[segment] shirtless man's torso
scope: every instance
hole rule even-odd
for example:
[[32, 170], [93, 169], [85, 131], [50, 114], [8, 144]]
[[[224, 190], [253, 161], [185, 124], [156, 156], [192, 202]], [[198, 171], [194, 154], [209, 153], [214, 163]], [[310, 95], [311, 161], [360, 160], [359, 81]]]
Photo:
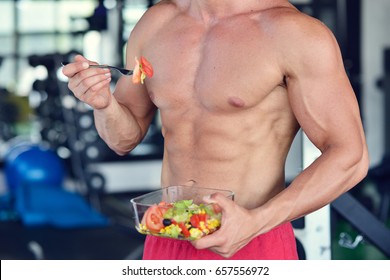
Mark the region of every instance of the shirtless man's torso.
[[[120, 154], [125, 154], [141, 141], [157, 109], [160, 113], [165, 146], [161, 182], [162, 186], [181, 185], [229, 189], [235, 192], [235, 203], [228, 202], [219, 197], [215, 198], [226, 214], [222, 228], [214, 234], [192, 243], [198, 249], [207, 248], [225, 257], [231, 256], [255, 237], [283, 224], [320, 208], [358, 183], [365, 175], [368, 159], [357, 103], [344, 69], [339, 49], [333, 35], [322, 23], [300, 12], [285, 0], [249, 1], [244, 4], [238, 1], [200, 1], [179, 0], [160, 2], [148, 10], [132, 32], [127, 45], [127, 68], [134, 68], [134, 57], [143, 55], [152, 63], [155, 75], [143, 85], [134, 85], [129, 78], [120, 78], [113, 96], [107, 95], [108, 87], [101, 71], [88, 69], [90, 78], [76, 74], [85, 58], [76, 58], [75, 71], [63, 72], [71, 78], [70, 87], [80, 99], [95, 107], [96, 125], [100, 134], [110, 147]], [[285, 189], [284, 165], [292, 142], [300, 126], [322, 153], [321, 157], [299, 175], [289, 187]]]

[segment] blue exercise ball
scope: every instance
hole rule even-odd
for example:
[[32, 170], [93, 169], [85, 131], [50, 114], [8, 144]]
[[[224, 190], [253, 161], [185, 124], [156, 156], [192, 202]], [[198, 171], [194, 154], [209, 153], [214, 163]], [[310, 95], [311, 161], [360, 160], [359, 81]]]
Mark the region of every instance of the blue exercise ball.
[[56, 153], [51, 150], [38, 145], [22, 144], [14, 147], [9, 150], [5, 157], [5, 175], [8, 188], [11, 193], [14, 193], [20, 184], [33, 184], [35, 183], [48, 184], [61, 187], [65, 176], [64, 165], [61, 158]]

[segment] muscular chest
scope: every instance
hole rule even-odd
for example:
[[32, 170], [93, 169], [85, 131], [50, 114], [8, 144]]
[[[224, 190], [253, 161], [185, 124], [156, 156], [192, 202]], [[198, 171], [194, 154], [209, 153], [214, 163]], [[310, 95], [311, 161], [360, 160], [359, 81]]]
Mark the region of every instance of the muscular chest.
[[267, 38], [255, 24], [246, 23], [241, 26], [232, 23], [216, 26], [208, 29], [194, 25], [172, 26], [155, 37], [152, 43], [153, 51], [149, 50], [155, 71], [155, 76], [149, 80], [147, 85], [153, 102], [161, 109], [167, 109], [189, 105], [194, 106], [199, 106], [207, 110], [233, 110], [252, 107], [264, 100], [267, 96], [278, 84], [282, 77], [277, 68], [272, 49]]

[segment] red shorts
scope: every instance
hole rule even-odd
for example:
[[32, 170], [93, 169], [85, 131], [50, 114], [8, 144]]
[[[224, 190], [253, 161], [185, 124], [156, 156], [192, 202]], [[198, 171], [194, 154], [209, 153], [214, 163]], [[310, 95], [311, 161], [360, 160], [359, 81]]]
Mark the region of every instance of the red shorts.
[[[258, 236], [241, 249], [229, 259], [236, 260], [297, 260], [298, 258], [296, 243], [293, 229], [290, 223], [286, 223], [264, 234]], [[153, 236], [146, 236], [143, 257], [144, 260], [169, 260], [173, 259], [180, 260], [221, 260], [226, 259], [207, 249], [199, 250], [195, 249], [189, 241], [178, 240]]]

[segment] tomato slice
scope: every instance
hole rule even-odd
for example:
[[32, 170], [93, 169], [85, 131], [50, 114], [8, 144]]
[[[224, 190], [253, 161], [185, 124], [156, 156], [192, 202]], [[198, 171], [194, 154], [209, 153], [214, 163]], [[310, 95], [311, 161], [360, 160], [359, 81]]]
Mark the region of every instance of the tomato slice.
[[145, 213], [143, 219], [142, 218], [142, 223], [146, 225], [146, 226], [151, 232], [156, 233], [157, 233], [164, 227], [163, 222], [163, 214], [161, 210], [164, 208], [154, 205], [150, 207], [149, 207]]
[[199, 228], [200, 224], [198, 223], [200, 223], [199, 216], [198, 214], [195, 214], [190, 217], [190, 222], [192, 226], [192, 227]]
[[147, 77], [151, 78], [153, 76], [154, 72], [151, 64], [145, 57], [141, 56], [140, 59], [140, 63], [142, 68], [142, 72], [144, 72]]
[[169, 209], [173, 207], [173, 205], [169, 203], [164, 202], [160, 202], [158, 205], [160, 211], [162, 215], [163, 216], [166, 212]]
[[201, 222], [204, 222], [206, 225], [207, 218], [207, 214], [198, 214], [199, 218], [200, 223]]
[[184, 223], [185, 222], [182, 222], [178, 223], [178, 225], [181, 229], [182, 230], [182, 234], [187, 238], [190, 237], [190, 233], [188, 229]]
[[191, 225], [196, 228], [200, 228], [200, 222], [204, 222], [205, 227], [206, 226], [207, 218], [207, 214], [195, 214], [191, 216], [190, 221]]

